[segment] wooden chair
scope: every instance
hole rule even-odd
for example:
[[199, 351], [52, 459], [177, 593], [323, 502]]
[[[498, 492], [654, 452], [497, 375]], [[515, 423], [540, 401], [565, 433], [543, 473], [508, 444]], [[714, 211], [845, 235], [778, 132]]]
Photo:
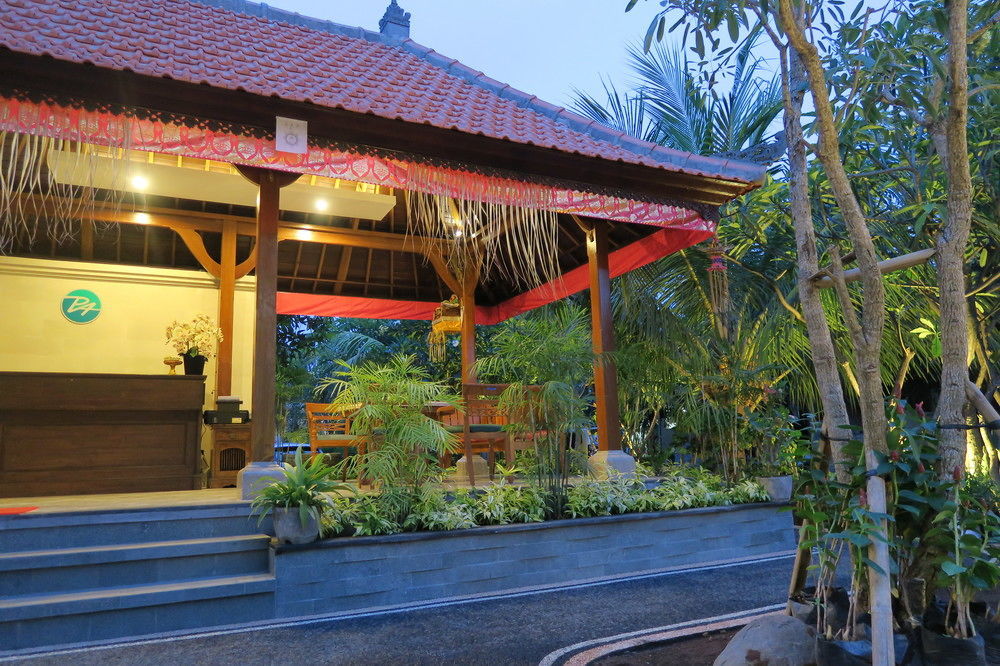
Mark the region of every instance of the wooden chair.
[[[512, 440], [503, 428], [509, 420], [499, 407], [499, 398], [508, 385], [494, 384], [463, 384], [463, 410], [444, 424], [449, 431], [462, 436], [463, 444], [463, 452], [466, 458], [470, 485], [475, 487], [475, 473], [472, 458], [474, 454], [487, 453], [490, 479], [494, 479], [495, 465], [495, 452], [501, 449], [504, 453], [506, 462], [509, 466], [513, 460]], [[450, 455], [442, 455], [442, 466], [448, 466]]]
[[[335, 409], [331, 409], [331, 405], [323, 403], [306, 403], [305, 408], [308, 427], [310, 452], [313, 456], [321, 454], [331, 453], [338, 449], [343, 450], [343, 458], [346, 459], [353, 447], [360, 455], [365, 453], [365, 443], [364, 439], [351, 434], [352, 415], [359, 409], [361, 405], [339, 406]], [[346, 465], [343, 472], [346, 479]]]

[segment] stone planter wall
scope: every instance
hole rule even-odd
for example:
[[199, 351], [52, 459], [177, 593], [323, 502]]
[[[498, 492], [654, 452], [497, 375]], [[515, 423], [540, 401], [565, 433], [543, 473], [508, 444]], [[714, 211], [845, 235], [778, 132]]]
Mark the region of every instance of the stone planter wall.
[[744, 558], [792, 550], [796, 545], [791, 513], [774, 504], [753, 504], [493, 527], [482, 527], [459, 531], [334, 539], [302, 546], [281, 546], [275, 551], [276, 617], [291, 617], [393, 605], [628, 574], [729, 559]]

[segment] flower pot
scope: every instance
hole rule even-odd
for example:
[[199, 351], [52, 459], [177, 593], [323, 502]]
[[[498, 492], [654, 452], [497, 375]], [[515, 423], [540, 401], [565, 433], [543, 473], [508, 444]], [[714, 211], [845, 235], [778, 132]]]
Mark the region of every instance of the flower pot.
[[273, 523], [277, 539], [283, 543], [300, 544], [311, 543], [317, 539], [319, 534], [319, 522], [315, 511], [311, 510], [305, 525], [302, 524], [298, 507], [293, 508], [274, 508], [273, 513]]
[[985, 643], [983, 638], [980, 634], [972, 638], [956, 638], [940, 634], [921, 626], [920, 634], [921, 654], [924, 666], [986, 666]]
[[792, 494], [793, 480], [791, 475], [784, 476], [758, 477], [755, 480], [764, 487], [772, 502], [786, 502], [790, 501]]
[[207, 359], [205, 355], [191, 356], [185, 353], [182, 357], [184, 365], [184, 375], [204, 375], [204, 370]]

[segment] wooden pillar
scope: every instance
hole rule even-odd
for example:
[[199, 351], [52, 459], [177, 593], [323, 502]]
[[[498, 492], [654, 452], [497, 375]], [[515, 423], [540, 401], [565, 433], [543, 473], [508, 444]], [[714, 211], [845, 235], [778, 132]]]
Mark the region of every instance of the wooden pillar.
[[608, 264], [608, 224], [596, 221], [586, 226], [592, 325], [592, 342], [595, 355], [594, 374], [598, 444], [600, 450], [614, 451], [621, 449], [621, 434], [617, 387], [617, 373], [615, 365], [611, 359], [602, 355], [616, 350], [610, 301], [610, 280]]
[[223, 338], [219, 345], [216, 372], [216, 397], [232, 395], [234, 307], [236, 272], [236, 257], [237, 241], [236, 222], [226, 221], [223, 225], [220, 262], [218, 319]]
[[254, 362], [251, 398], [252, 402], [251, 441], [252, 462], [273, 462], [275, 433], [276, 349], [276, 309], [278, 230], [280, 188], [295, 181], [299, 175], [252, 167], [236, 166], [242, 175], [258, 185], [256, 260], [256, 315], [254, 333]]
[[459, 295], [462, 308], [461, 337], [461, 375], [463, 384], [469, 384], [476, 383], [476, 376], [474, 367], [476, 360], [475, 315], [476, 311], [475, 296], [475, 290], [478, 279], [478, 271], [467, 268], [466, 273], [462, 277], [462, 291]]
[[252, 453], [254, 462], [273, 461], [275, 434], [276, 342], [277, 234], [280, 186], [269, 172], [259, 180], [259, 196], [257, 218], [256, 311], [254, 346], [254, 366], [252, 388]]

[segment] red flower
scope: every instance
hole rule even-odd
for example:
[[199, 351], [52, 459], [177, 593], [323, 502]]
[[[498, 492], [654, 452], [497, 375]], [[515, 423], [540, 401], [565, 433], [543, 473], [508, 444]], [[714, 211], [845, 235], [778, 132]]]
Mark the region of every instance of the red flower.
[[926, 472], [926, 468], [922, 462], [919, 462], [917, 468], [918, 473], [922, 473]]
[[901, 402], [897, 401], [896, 404], [896, 413], [900, 415], [904, 414], [905, 412], [904, 408]]
[[889, 452], [890, 458], [893, 462], [898, 462], [900, 459], [900, 451], [896, 450], [892, 450]]
[[963, 472], [961, 466], [956, 466], [952, 473], [953, 480], [956, 482], [960, 482], [962, 480]]
[[923, 407], [923, 401], [922, 401], [915, 404], [914, 407], [916, 412], [921, 419], [923, 419], [927, 416]]

